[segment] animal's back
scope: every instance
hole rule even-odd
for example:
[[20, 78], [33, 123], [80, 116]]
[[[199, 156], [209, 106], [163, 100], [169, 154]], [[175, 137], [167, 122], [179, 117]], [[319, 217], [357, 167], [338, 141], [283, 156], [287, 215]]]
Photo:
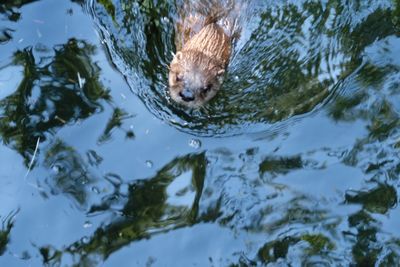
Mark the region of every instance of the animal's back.
[[170, 94], [173, 100], [189, 107], [199, 107], [214, 97], [221, 86], [230, 57], [232, 48], [232, 42], [234, 37], [235, 21], [230, 14], [231, 10], [228, 6], [224, 8], [215, 1], [208, 1], [204, 0], [204, 6], [201, 1], [195, 5], [191, 5], [189, 0], [183, 7], [181, 18], [177, 24], [176, 37], [176, 43], [177, 51], [170, 65], [169, 80], [169, 88]]
[[228, 63], [231, 51], [231, 37], [227, 35], [221, 27], [215, 23], [210, 23], [201, 29], [201, 31], [193, 36], [184, 46], [182, 50], [183, 52], [188, 51], [198, 51], [211, 58], [220, 61], [225, 67]]

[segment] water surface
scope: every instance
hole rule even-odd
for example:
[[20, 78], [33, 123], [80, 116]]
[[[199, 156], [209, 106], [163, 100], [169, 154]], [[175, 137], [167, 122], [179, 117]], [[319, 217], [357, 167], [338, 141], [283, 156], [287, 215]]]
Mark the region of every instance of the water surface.
[[371, 1], [252, 1], [242, 13], [240, 38], [236, 41], [226, 81], [215, 99], [203, 109], [191, 111], [172, 103], [167, 94], [167, 66], [175, 49], [174, 37], [181, 1], [75, 0], [8, 1], [0, 4], [0, 213], [1, 226], [0, 242], [0, 266], [192, 266], [396, 266], [400, 260], [400, 244], [398, 199], [400, 163], [399, 153], [400, 75], [399, 2], [390, 0]]

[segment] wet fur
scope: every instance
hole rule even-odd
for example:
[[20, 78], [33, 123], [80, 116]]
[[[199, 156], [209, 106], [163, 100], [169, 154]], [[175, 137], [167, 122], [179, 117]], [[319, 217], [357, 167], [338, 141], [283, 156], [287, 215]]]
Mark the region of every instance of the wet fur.
[[[218, 12], [206, 17], [198, 13], [189, 16], [177, 25], [177, 35], [180, 37], [177, 43], [177, 47], [179, 50], [174, 57], [170, 65], [169, 80], [169, 89], [171, 97], [174, 101], [193, 108], [201, 106], [215, 96], [222, 83], [229, 60], [231, 52], [232, 36], [232, 24], [226, 18], [226, 12]], [[182, 97], [183, 92], [193, 95], [194, 99], [190, 101], [185, 101]]]

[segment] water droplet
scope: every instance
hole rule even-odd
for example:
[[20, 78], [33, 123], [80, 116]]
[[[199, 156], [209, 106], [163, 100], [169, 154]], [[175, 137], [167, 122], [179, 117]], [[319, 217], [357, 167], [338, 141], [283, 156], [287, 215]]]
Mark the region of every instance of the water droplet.
[[89, 228], [93, 226], [93, 224], [89, 221], [85, 221], [83, 225], [84, 228]]
[[80, 49], [84, 49], [86, 45], [86, 43], [82, 41], [78, 41], [77, 44]]
[[61, 168], [57, 165], [54, 165], [52, 168], [52, 169], [56, 174], [59, 173], [60, 169]]
[[234, 81], [237, 82], [239, 81], [239, 76], [235, 75], [237, 76], [234, 76]]
[[146, 161], [146, 165], [148, 168], [152, 168], [153, 166], [153, 162], [149, 160]]
[[100, 190], [96, 187], [94, 186], [91, 188], [92, 192], [93, 192], [97, 194], [101, 193], [100, 192]]
[[81, 238], [81, 242], [84, 244], [88, 244], [90, 240], [87, 236], [85, 236]]
[[189, 142], [189, 146], [195, 149], [199, 149], [201, 146], [201, 141], [197, 139], [191, 139]]

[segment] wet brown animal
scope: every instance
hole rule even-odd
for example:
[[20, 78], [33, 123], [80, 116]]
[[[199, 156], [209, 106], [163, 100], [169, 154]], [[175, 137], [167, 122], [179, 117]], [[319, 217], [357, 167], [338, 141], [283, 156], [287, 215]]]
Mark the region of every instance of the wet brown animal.
[[[178, 39], [177, 48], [182, 47], [175, 55], [170, 65], [169, 72], [169, 90], [171, 98], [176, 102], [191, 108], [196, 108], [201, 106], [214, 97], [220, 88], [224, 78], [226, 69], [230, 59], [232, 43], [232, 28], [228, 20], [219, 16], [213, 16], [206, 17], [196, 14], [187, 18], [183, 25], [178, 25], [177, 30], [179, 34], [184, 35], [180, 44]], [[200, 28], [200, 30], [196, 32], [196, 28]]]

